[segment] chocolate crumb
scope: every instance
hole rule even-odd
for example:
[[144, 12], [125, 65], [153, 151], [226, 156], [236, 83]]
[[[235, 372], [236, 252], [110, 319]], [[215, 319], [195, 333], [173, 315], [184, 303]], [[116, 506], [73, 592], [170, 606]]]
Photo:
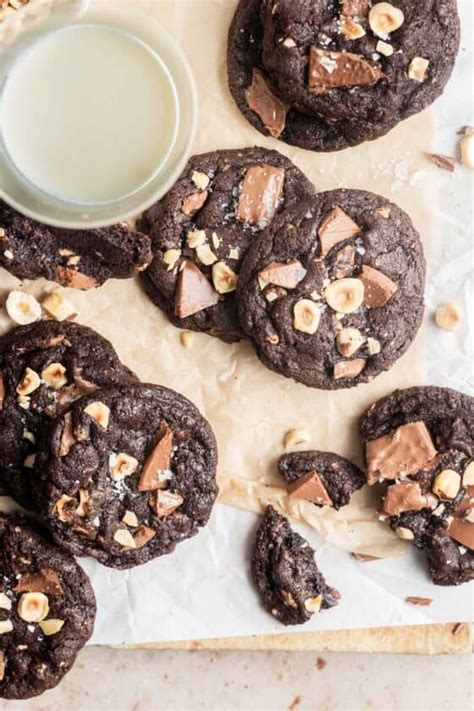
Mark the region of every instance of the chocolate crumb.
[[297, 694], [289, 706], [288, 709], [288, 711], [294, 711], [301, 701], [301, 696]]
[[454, 173], [456, 164], [455, 158], [450, 156], [428, 153], [424, 153], [424, 157], [429, 161], [438, 167], [447, 170]]

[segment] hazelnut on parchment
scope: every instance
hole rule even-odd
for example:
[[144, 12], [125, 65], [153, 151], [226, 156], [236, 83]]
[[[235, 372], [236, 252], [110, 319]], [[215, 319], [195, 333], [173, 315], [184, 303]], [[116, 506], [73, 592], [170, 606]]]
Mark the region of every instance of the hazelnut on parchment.
[[66, 298], [60, 290], [55, 290], [49, 294], [42, 300], [41, 304], [44, 310], [57, 321], [72, 320], [77, 315], [73, 306], [70, 301]]
[[17, 323], [21, 325], [26, 325], [34, 322], [40, 319], [42, 314], [40, 305], [34, 296], [18, 290], [12, 290], [8, 296], [5, 305], [6, 310], [10, 318]]
[[305, 443], [309, 440], [309, 436], [307, 431], [303, 429], [293, 429], [288, 431], [287, 431], [284, 437], [284, 448], [289, 449], [295, 446]]
[[462, 136], [459, 142], [459, 150], [461, 159], [461, 163], [465, 166], [470, 168], [474, 168], [474, 128], [467, 126], [462, 131]]
[[459, 325], [461, 317], [460, 311], [457, 305], [451, 302], [449, 302], [439, 306], [436, 311], [435, 318], [437, 326], [447, 331], [455, 331]]

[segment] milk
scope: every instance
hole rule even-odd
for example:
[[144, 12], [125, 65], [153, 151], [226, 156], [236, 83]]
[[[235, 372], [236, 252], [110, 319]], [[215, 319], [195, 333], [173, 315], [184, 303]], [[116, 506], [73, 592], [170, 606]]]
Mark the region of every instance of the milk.
[[29, 181], [48, 194], [65, 201], [83, 204], [99, 204], [117, 200], [137, 190], [157, 174], [173, 147], [178, 119], [178, 106], [175, 90], [168, 71], [158, 56], [139, 40], [123, 31], [99, 25], [77, 25], [50, 33], [23, 52], [8, 74], [0, 100], [0, 125], [5, 148], [16, 168]]

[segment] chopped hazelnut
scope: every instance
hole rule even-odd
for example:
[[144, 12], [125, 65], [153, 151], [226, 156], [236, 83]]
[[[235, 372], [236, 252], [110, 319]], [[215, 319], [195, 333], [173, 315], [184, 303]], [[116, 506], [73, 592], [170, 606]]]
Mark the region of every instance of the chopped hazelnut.
[[441, 499], [454, 499], [459, 491], [461, 484], [461, 477], [459, 473], [451, 469], [445, 469], [438, 474], [435, 478], [432, 488], [433, 493]]
[[212, 267], [212, 276], [214, 287], [218, 293], [224, 294], [225, 293], [229, 293], [236, 290], [238, 278], [234, 271], [229, 266], [223, 262], [219, 262]]
[[308, 299], [301, 299], [294, 304], [293, 311], [293, 325], [295, 329], [301, 332], [309, 334], [314, 334], [317, 330], [319, 325], [321, 314], [320, 310], [314, 302]]
[[55, 362], [50, 364], [42, 370], [41, 377], [47, 386], [51, 387], [57, 390], [61, 389], [67, 382], [67, 378], [65, 375], [66, 369], [61, 363]]
[[209, 186], [210, 182], [210, 178], [204, 173], [197, 171], [193, 171], [191, 178], [192, 181], [198, 189], [205, 190]]
[[49, 603], [48, 598], [44, 593], [38, 592], [28, 592], [21, 595], [18, 605], [17, 611], [20, 618], [27, 622], [39, 622], [45, 619], [49, 612]]
[[176, 265], [180, 258], [181, 254], [181, 250], [177, 249], [169, 249], [165, 251], [163, 257], [163, 261], [167, 266], [167, 271], [172, 271]]
[[56, 618], [49, 618], [51, 619], [44, 620], [39, 622], [39, 626], [45, 636], [51, 636], [58, 633], [64, 625], [64, 621]]
[[131, 533], [126, 529], [118, 529], [115, 533], [113, 537], [116, 543], [123, 547], [132, 549], [138, 547]]
[[18, 384], [16, 388], [16, 392], [21, 395], [25, 396], [30, 394], [40, 387], [41, 383], [41, 379], [37, 372], [28, 367], [27, 367], [23, 375], [22, 380]]
[[351, 327], [341, 329], [336, 336], [336, 344], [338, 352], [344, 357], [349, 357], [355, 353], [363, 344], [365, 340], [363, 336], [358, 329]]
[[121, 481], [135, 472], [138, 466], [138, 460], [134, 457], [123, 452], [116, 454], [112, 453], [109, 458], [109, 470], [111, 478], [115, 481]]
[[88, 405], [84, 408], [84, 412], [85, 412], [104, 429], [108, 428], [110, 414], [110, 410], [107, 405], [99, 401], [94, 401]]
[[419, 57], [415, 57], [411, 62], [408, 69], [408, 77], [413, 80], [421, 83], [425, 80], [429, 65], [429, 60]]
[[77, 315], [74, 307], [69, 300], [66, 299], [60, 290], [55, 290], [49, 294], [42, 300], [41, 304], [44, 310], [57, 321], [71, 320]]
[[341, 313], [351, 313], [355, 311], [362, 305], [364, 298], [364, 285], [360, 279], [350, 278], [344, 278], [332, 282], [325, 290], [324, 294], [327, 304], [335, 311]]
[[369, 13], [369, 24], [372, 31], [378, 36], [384, 37], [400, 28], [404, 22], [404, 13], [399, 9], [395, 7], [390, 3], [386, 2], [377, 2], [371, 9]]

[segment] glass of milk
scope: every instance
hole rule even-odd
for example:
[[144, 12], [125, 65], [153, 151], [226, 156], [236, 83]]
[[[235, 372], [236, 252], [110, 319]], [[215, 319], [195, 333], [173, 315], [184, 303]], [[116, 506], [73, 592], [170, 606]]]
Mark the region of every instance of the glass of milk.
[[185, 58], [177, 45], [153, 17], [122, 0], [91, 0], [86, 3], [73, 0], [54, 4], [49, 16], [24, 29], [9, 43], [0, 43], [0, 196], [19, 211], [45, 223], [72, 228], [96, 227], [117, 222], [140, 213], [163, 195], [178, 177], [189, 155], [197, 121], [197, 100], [193, 78]]

